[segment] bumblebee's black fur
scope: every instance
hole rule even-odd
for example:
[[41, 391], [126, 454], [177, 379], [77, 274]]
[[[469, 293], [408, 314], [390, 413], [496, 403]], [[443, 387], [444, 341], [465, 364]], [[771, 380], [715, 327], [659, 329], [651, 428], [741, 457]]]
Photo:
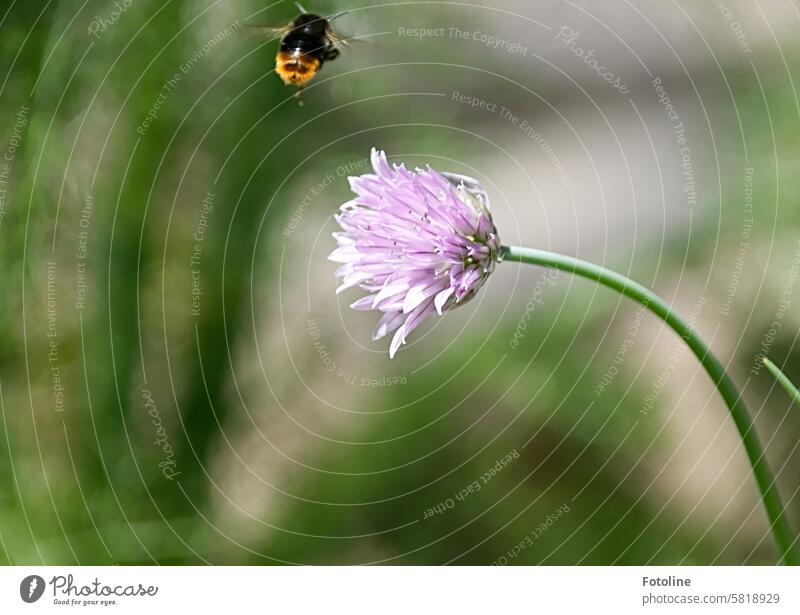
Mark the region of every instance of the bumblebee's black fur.
[[280, 51], [287, 52], [298, 52], [318, 59], [320, 68], [325, 61], [330, 61], [338, 57], [340, 53], [333, 42], [330, 35], [331, 31], [329, 22], [324, 18], [318, 15], [307, 13], [303, 13], [292, 21], [292, 29], [281, 39]]

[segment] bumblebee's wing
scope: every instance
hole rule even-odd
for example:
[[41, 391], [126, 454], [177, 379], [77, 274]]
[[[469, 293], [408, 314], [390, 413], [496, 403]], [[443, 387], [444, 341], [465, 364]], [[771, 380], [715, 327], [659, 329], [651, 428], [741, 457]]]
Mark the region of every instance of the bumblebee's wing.
[[293, 28], [292, 21], [282, 26], [257, 25], [251, 24], [246, 24], [245, 27], [250, 33], [265, 35], [273, 37], [281, 37], [290, 32]]
[[345, 49], [353, 43], [359, 44], [370, 44], [362, 37], [344, 37], [337, 33], [329, 24], [326, 34], [333, 45], [340, 49]]
[[345, 38], [338, 34], [332, 25], [333, 21], [349, 13], [348, 9], [337, 13], [326, 18], [326, 35], [333, 45], [340, 49], [343, 49], [353, 41], [357, 39], [353, 38]]
[[326, 33], [327, 37], [333, 45], [339, 49], [345, 48], [343, 47], [348, 44], [346, 39], [340, 37], [332, 27], [329, 23], [326, 29]]

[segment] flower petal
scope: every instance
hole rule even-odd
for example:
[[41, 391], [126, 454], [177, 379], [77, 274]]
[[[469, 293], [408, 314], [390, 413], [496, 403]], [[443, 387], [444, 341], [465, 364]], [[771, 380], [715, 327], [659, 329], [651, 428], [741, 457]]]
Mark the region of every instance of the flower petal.
[[434, 299], [434, 303], [436, 310], [439, 315], [443, 315], [443, 309], [446, 302], [453, 294], [455, 290], [451, 287], [448, 287], [438, 293], [437, 294]]
[[372, 337], [373, 341], [376, 341], [393, 331], [403, 323], [406, 317], [402, 312], [387, 312], [382, 316], [373, 332]]

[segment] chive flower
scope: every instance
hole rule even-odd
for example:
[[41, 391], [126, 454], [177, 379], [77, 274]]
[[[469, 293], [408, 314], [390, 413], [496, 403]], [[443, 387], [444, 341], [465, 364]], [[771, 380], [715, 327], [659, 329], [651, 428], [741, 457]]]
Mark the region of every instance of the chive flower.
[[368, 293], [350, 306], [357, 310], [377, 310], [383, 313], [372, 336], [375, 341], [395, 331], [388, 353], [392, 358], [408, 336], [428, 316], [445, 312], [471, 299], [485, 282], [499, 260], [501, 244], [491, 217], [488, 197], [476, 180], [465, 176], [437, 172], [431, 168], [410, 170], [401, 164], [389, 164], [384, 152], [372, 148], [371, 159], [374, 172], [349, 178], [355, 198], [341, 206], [335, 218], [342, 230], [333, 234], [339, 245], [328, 258], [342, 264], [335, 273], [341, 280], [337, 293], [355, 286]]

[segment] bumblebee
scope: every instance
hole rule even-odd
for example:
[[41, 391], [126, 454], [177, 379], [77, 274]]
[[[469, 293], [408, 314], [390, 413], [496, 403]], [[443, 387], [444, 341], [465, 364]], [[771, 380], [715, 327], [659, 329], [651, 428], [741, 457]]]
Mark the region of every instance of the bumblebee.
[[340, 49], [347, 42], [337, 36], [331, 25], [331, 21], [347, 13], [343, 12], [327, 18], [308, 12], [298, 3], [296, 4], [301, 13], [286, 26], [276, 28], [265, 26], [256, 26], [258, 29], [281, 35], [280, 46], [276, 56], [276, 72], [285, 84], [302, 88], [315, 76], [325, 63], [336, 59], [340, 54]]

